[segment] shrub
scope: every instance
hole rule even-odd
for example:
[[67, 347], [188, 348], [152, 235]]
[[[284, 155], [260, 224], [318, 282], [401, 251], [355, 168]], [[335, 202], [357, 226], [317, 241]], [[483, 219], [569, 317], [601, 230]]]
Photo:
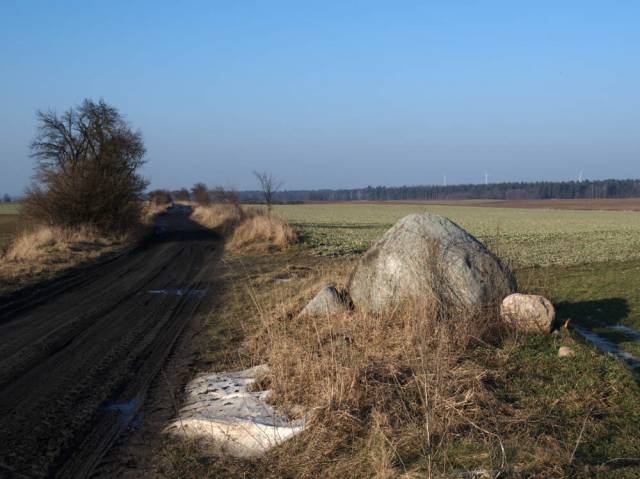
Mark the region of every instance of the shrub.
[[162, 206], [170, 204], [173, 200], [171, 195], [168, 190], [157, 189], [152, 191], [148, 193], [149, 201], [156, 206]]
[[191, 192], [191, 196], [195, 202], [201, 205], [209, 205], [211, 202], [211, 197], [207, 185], [203, 183], [196, 183], [192, 188]]
[[36, 183], [27, 190], [23, 205], [23, 212], [29, 218], [46, 225], [64, 227], [76, 227], [80, 225], [91, 225], [105, 233], [124, 232], [136, 226], [140, 220], [141, 198], [147, 182], [137, 173], [144, 161], [145, 150], [141, 134], [132, 130], [117, 110], [103, 101], [95, 102], [86, 99], [80, 106], [70, 109], [60, 116], [54, 112], [38, 113], [38, 133], [32, 145], [32, 156], [36, 158], [35, 177]]

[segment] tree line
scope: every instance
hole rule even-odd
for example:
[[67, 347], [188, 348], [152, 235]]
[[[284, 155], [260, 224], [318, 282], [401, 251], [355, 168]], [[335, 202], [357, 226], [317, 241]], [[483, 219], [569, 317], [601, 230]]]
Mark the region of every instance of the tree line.
[[[401, 200], [453, 200], [476, 199], [513, 200], [538, 199], [588, 199], [640, 197], [640, 180], [630, 179], [619, 180], [615, 179], [602, 180], [525, 182], [512, 182], [488, 184], [466, 184], [445, 186], [429, 185], [389, 187], [383, 186], [349, 189], [291, 190], [277, 191], [272, 194], [274, 203], [290, 203], [314, 201], [378, 201]], [[238, 191], [239, 198], [246, 203], [259, 203], [264, 201], [264, 191]]]

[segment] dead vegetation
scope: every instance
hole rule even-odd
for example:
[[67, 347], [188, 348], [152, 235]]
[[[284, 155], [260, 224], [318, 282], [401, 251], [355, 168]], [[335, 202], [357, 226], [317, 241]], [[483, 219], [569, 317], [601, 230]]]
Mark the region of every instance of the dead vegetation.
[[235, 228], [229, 244], [232, 249], [238, 250], [242, 249], [267, 250], [274, 247], [278, 249], [284, 249], [297, 242], [297, 235], [291, 226], [283, 219], [272, 214], [266, 213], [262, 210], [256, 209], [241, 221], [236, 228]]
[[284, 219], [261, 208], [253, 207], [254, 208], [243, 207], [236, 202], [218, 203], [209, 206], [195, 205], [191, 216], [193, 220], [210, 229], [216, 229], [228, 236], [228, 247], [232, 250], [268, 251], [274, 249], [282, 250], [296, 243], [298, 238], [296, 233], [290, 225]]
[[149, 202], [141, 208], [141, 219], [136, 222], [139, 226], [124, 233], [107, 235], [98, 228], [88, 224], [82, 224], [71, 227], [49, 226], [30, 223], [25, 230], [14, 236], [4, 249], [0, 249], [0, 295], [7, 294], [29, 285], [52, 278], [66, 269], [93, 262], [102, 256], [121, 251], [135, 244], [148, 233], [148, 229], [153, 223], [156, 216], [166, 210], [169, 205]]
[[166, 211], [170, 205], [170, 203], [160, 203], [153, 201], [149, 201], [142, 207], [141, 218], [141, 225], [146, 226], [152, 225], [157, 215], [158, 215]]
[[461, 435], [481, 445], [487, 461], [499, 468], [506, 465], [504, 448], [490, 417], [502, 408], [485, 382], [491, 373], [474, 358], [476, 346], [502, 340], [497, 318], [488, 314], [457, 315], [442, 305], [428, 306], [414, 304], [411, 308], [399, 309], [383, 316], [355, 312], [319, 318], [298, 318], [294, 312], [285, 309], [274, 315], [261, 315], [259, 331], [249, 340], [256, 356], [265, 359], [272, 367], [267, 382], [276, 404], [288, 412], [307, 411], [311, 413], [311, 428], [301, 439], [282, 449], [294, 448], [297, 452], [292, 456], [289, 451], [276, 458], [277, 467], [291, 468], [300, 476], [346, 477], [355, 470], [360, 477], [389, 477], [416, 469], [415, 461], [420, 462], [419, 471], [430, 475], [451, 469], [450, 449]]
[[104, 236], [95, 228], [88, 226], [81, 226], [73, 228], [49, 227], [43, 226], [23, 232], [11, 241], [6, 250], [0, 257], [0, 294], [9, 293], [22, 287], [51, 277], [65, 269], [96, 260], [100, 256], [119, 250], [129, 243], [129, 237], [124, 235], [109, 237]]
[[[380, 316], [353, 312], [327, 317], [299, 318], [297, 313], [328, 279], [343, 287], [351, 265], [349, 259], [319, 258], [293, 252], [269, 256], [231, 256], [225, 261], [224, 288], [211, 326], [224, 322], [224, 328], [212, 334], [215, 344], [211, 351], [214, 369], [242, 368], [267, 361], [272, 369], [262, 384], [273, 391], [270, 401], [293, 417], [307, 414], [309, 428], [301, 435], [275, 449], [256, 462], [211, 457], [195, 443], [170, 442], [162, 450], [161, 476], [171, 477], [486, 477], [470, 475], [470, 471], [483, 471], [490, 477], [592, 477], [594, 473], [610, 474], [602, 477], [633, 477], [634, 465], [620, 463], [616, 457], [639, 457], [640, 445], [635, 429], [640, 422], [634, 400], [640, 396], [637, 384], [621, 365], [575, 340], [568, 331], [544, 336], [519, 336], [503, 330], [493, 314], [459, 315], [443, 306], [425, 308], [417, 305]], [[577, 352], [573, 359], [558, 359], [558, 346], [567, 345]], [[230, 336], [234, 339], [226, 350], [224, 344]]]

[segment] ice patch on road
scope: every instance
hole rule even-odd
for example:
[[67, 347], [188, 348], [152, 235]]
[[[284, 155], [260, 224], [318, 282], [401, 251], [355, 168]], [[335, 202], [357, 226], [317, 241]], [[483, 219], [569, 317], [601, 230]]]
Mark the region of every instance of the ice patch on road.
[[220, 452], [237, 457], [257, 457], [273, 447], [293, 437], [305, 428], [305, 420], [292, 421], [287, 417], [276, 412], [266, 401], [269, 391], [250, 391], [251, 386], [261, 374], [268, 370], [265, 364], [241, 371], [204, 374], [193, 379], [186, 388], [187, 398], [178, 418], [167, 427], [167, 432], [181, 436], [208, 440]]
[[118, 418], [119, 422], [126, 424], [130, 422], [135, 416], [141, 403], [142, 402], [140, 398], [135, 398], [127, 402], [122, 403], [110, 404], [104, 406], [104, 410], [109, 411], [115, 411], [119, 413], [119, 417]]

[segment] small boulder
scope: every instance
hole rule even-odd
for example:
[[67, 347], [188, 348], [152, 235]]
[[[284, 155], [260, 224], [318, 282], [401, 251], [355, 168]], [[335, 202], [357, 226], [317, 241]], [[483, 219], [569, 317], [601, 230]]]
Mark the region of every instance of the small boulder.
[[334, 285], [328, 284], [319, 291], [316, 295], [303, 309], [300, 313], [300, 317], [324, 316], [346, 312], [349, 309], [348, 302], [345, 297], [345, 293], [338, 291]]
[[569, 347], [563, 346], [559, 348], [558, 352], [558, 356], [561, 357], [567, 357], [575, 355], [575, 351], [571, 348]]
[[354, 306], [358, 309], [378, 313], [389, 310], [405, 301], [436, 302], [462, 308], [482, 308], [499, 305], [502, 299], [516, 290], [516, 284], [513, 276], [500, 260], [475, 238], [455, 223], [439, 215], [428, 213], [408, 215], [400, 220], [377, 242], [361, 258], [350, 277], [348, 291]]
[[501, 307], [501, 316], [506, 323], [517, 330], [528, 333], [550, 333], [552, 329], [555, 318], [555, 309], [552, 303], [547, 299], [542, 296], [536, 295], [528, 295], [516, 293], [508, 296], [503, 300]]

